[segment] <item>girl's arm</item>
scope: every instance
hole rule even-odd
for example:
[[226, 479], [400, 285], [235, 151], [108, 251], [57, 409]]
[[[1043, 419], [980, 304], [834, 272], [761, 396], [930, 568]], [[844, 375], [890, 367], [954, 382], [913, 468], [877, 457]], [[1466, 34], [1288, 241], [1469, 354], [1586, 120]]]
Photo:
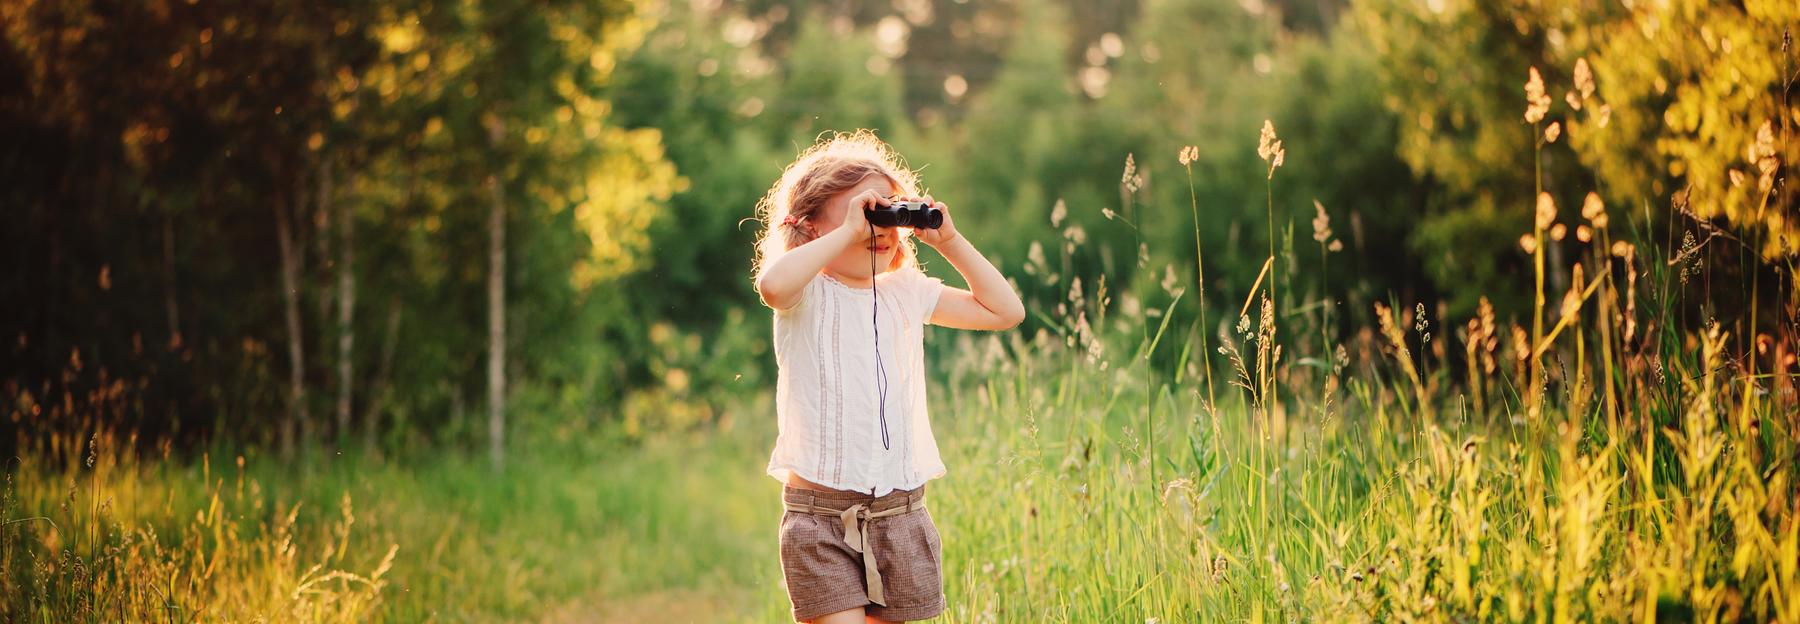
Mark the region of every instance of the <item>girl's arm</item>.
[[847, 202], [842, 210], [843, 218], [841, 224], [822, 235], [782, 254], [763, 268], [756, 281], [756, 287], [764, 303], [777, 310], [785, 310], [797, 303], [807, 284], [834, 258], [852, 245], [861, 243], [869, 238], [869, 229], [863, 210], [864, 206], [872, 204], [888, 205], [889, 200], [872, 191], [866, 191]]
[[1024, 319], [1025, 311], [1022, 301], [1001, 273], [964, 237], [956, 230], [947, 207], [941, 203], [933, 205], [944, 213], [944, 223], [937, 230], [916, 230], [915, 235], [938, 251], [957, 269], [970, 286], [969, 290], [945, 286], [929, 321], [936, 325], [958, 329], [999, 330], [1014, 328]]

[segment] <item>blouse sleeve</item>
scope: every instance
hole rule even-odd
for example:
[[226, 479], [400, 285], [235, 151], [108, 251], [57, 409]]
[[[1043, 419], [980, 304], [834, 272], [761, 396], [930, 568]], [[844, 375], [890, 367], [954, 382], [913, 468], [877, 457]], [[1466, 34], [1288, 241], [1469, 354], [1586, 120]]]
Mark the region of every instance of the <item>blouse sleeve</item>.
[[925, 274], [917, 268], [910, 268], [908, 279], [908, 294], [914, 309], [921, 320], [921, 324], [928, 324], [943, 290], [943, 284], [940, 278], [932, 277]]
[[815, 292], [821, 287], [819, 277], [815, 276], [803, 288], [800, 294], [788, 308], [774, 308], [777, 316], [788, 316], [798, 313], [813, 300], [818, 298], [819, 294]]

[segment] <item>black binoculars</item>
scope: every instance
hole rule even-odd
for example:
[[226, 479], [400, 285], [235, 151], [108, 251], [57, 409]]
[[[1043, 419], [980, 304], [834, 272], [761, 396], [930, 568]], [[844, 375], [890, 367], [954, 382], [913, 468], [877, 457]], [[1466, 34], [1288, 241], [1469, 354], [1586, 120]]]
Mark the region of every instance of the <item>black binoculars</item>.
[[871, 225], [886, 227], [906, 227], [918, 229], [937, 229], [943, 224], [943, 214], [941, 210], [931, 207], [926, 202], [908, 201], [894, 201], [889, 205], [865, 209], [865, 216]]

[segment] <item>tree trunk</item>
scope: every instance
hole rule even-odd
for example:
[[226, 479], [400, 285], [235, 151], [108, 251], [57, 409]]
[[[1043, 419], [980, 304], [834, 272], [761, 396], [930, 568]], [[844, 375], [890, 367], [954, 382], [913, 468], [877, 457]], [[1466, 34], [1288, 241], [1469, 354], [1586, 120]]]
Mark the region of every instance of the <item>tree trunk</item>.
[[304, 382], [303, 347], [300, 316], [298, 251], [293, 232], [286, 198], [278, 197], [274, 201], [287, 332], [290, 372], [289, 410], [281, 430], [281, 448], [284, 456], [292, 457], [296, 447], [297, 435], [303, 435], [310, 431]]
[[[337, 295], [338, 303], [338, 387], [336, 408], [337, 434], [341, 447], [348, 446], [352, 438], [351, 423], [351, 412], [353, 393], [354, 310], [356, 297], [354, 266], [354, 222], [348, 202], [337, 206], [337, 227], [340, 235]], [[331, 184], [333, 170], [327, 163], [322, 171], [320, 200], [329, 211], [334, 201]]]
[[380, 417], [388, 402], [390, 392], [389, 383], [397, 342], [401, 308], [399, 297], [390, 297], [385, 329], [382, 339], [381, 355], [375, 377], [370, 387], [364, 422], [364, 441], [365, 453], [372, 457], [378, 456], [379, 450], [377, 442]]
[[165, 281], [164, 304], [167, 323], [168, 338], [166, 342], [167, 347], [171, 349], [177, 348], [182, 344], [179, 308], [177, 296], [178, 285], [175, 264], [175, 250], [173, 218], [170, 210], [164, 209], [163, 214], [162, 230], [163, 254], [163, 276]]
[[489, 318], [488, 404], [489, 412], [488, 428], [492, 465], [496, 472], [504, 468], [505, 382], [504, 366], [505, 350], [505, 316], [504, 283], [505, 245], [505, 213], [502, 184], [496, 176], [488, 180], [491, 198], [488, 290]]

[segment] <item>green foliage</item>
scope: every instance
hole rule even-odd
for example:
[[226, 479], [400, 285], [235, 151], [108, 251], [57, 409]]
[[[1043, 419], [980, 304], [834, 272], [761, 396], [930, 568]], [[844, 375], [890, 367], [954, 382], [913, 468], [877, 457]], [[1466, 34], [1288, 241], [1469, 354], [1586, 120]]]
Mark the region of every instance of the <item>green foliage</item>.
[[[1701, 2], [1670, 3], [1577, 24], [1590, 39], [1596, 98], [1578, 113], [1570, 110], [1571, 145], [1600, 180], [1610, 199], [1627, 204], [1634, 199], [1685, 190], [1686, 205], [1701, 218], [1724, 217], [1728, 222], [1761, 234], [1759, 248], [1765, 260], [1800, 253], [1800, 227], [1781, 208], [1794, 206], [1800, 193], [1792, 182], [1780, 183], [1800, 157], [1800, 142], [1794, 139], [1800, 116], [1792, 101], [1793, 88], [1800, 75], [1800, 53], [1792, 42], [1794, 24], [1800, 23], [1800, 8], [1789, 2], [1755, 1], [1732, 6]], [[1630, 166], [1647, 162], [1666, 163], [1666, 167]]]
[[[1416, 173], [1442, 189], [1420, 213], [1421, 229], [1410, 241], [1424, 258], [1447, 258], [1433, 268], [1439, 284], [1453, 284], [1459, 275], [1498, 275], [1518, 267], [1518, 254], [1495, 254], [1530, 226], [1537, 182], [1563, 206], [1580, 206], [1586, 193], [1597, 190], [1617, 214], [1636, 214], [1638, 205], [1674, 203], [1698, 219], [1722, 217], [1745, 232], [1765, 232], [1755, 242], [1767, 260], [1800, 251], [1791, 220], [1774, 207], [1794, 204], [1793, 185], [1777, 184], [1796, 155], [1790, 137], [1798, 120], [1786, 103], [1800, 65], [1800, 55], [1785, 38], [1796, 17], [1792, 3], [1754, 2], [1741, 5], [1695, 2], [1647, 5], [1435, 2], [1372, 0], [1352, 3], [1352, 23], [1379, 59], [1374, 68], [1386, 105], [1398, 122], [1397, 152]], [[1540, 125], [1526, 121], [1522, 87], [1532, 68], [1543, 74], [1550, 106]], [[1454, 296], [1464, 311], [1474, 292], [1499, 292], [1499, 281], [1474, 281]], [[1552, 276], [1567, 274], [1569, 243], [1552, 244]], [[1534, 145], [1544, 145], [1541, 164], [1525, 168]], [[1542, 133], [1551, 125], [1559, 126], [1560, 142]], [[1671, 214], [1657, 209], [1649, 215], [1665, 224]], [[1574, 229], [1572, 209], [1559, 214]]]
[[[615, 124], [605, 92], [619, 59], [640, 42], [646, 28], [629, 2], [203, 6], [174, 2], [135, 3], [120, 12], [83, 2], [7, 4], [6, 59], [25, 87], [5, 96], [5, 125], [28, 139], [1, 147], [5, 193], [21, 224], [3, 235], [22, 271], [8, 273], [3, 292], [29, 305], [9, 307], [0, 328], [19, 348], [7, 350], [9, 381], [42, 394], [85, 391], [55, 373], [80, 352], [115, 378], [154, 380], [152, 398], [132, 419], [148, 433], [273, 432], [264, 424], [291, 402], [317, 413], [329, 391], [288, 396], [289, 339], [302, 350], [298, 379], [314, 388], [335, 386], [341, 278], [361, 281], [353, 329], [363, 336], [352, 355], [355, 411], [441, 432], [481, 390], [471, 390], [484, 351], [489, 208], [497, 201], [506, 212], [511, 342], [526, 383], [590, 390], [589, 408], [624, 381], [594, 361], [607, 359], [603, 322], [619, 315], [603, 295], [624, 276], [639, 273], [651, 225], [670, 196], [687, 185], [665, 156], [660, 131]], [[291, 227], [298, 278], [299, 336], [285, 326], [278, 223]], [[220, 414], [197, 431], [193, 412]]]

